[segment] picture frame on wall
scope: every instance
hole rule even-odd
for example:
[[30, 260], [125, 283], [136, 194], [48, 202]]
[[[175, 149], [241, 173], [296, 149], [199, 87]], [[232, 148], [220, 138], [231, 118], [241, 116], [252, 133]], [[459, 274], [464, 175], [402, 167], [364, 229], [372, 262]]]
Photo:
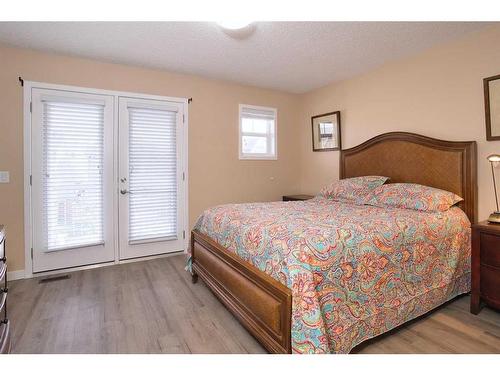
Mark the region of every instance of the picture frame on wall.
[[314, 152], [321, 151], [333, 151], [341, 149], [341, 124], [340, 111], [335, 111], [311, 117], [312, 133], [312, 144]]
[[500, 140], [500, 75], [490, 77], [483, 79], [484, 89], [485, 110], [486, 130], [486, 137], [488, 141]]

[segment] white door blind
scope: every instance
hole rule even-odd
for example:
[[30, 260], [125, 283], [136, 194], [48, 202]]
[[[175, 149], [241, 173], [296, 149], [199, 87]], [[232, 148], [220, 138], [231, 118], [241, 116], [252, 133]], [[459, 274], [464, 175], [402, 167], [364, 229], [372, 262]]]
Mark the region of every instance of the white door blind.
[[139, 241], [155, 239], [177, 239], [177, 155], [176, 132], [177, 113], [172, 111], [141, 107], [128, 107], [129, 121], [129, 241]]
[[43, 232], [47, 251], [60, 250], [104, 244], [103, 223], [103, 175], [104, 127], [104, 105], [55, 101], [43, 101], [43, 172], [42, 176], [43, 198]]

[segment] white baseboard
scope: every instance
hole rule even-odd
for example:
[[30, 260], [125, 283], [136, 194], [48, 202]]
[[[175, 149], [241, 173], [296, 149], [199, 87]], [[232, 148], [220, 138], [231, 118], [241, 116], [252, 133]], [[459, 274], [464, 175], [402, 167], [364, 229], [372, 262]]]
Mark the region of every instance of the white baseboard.
[[25, 271], [23, 270], [15, 270], [17, 271], [13, 271], [7, 272], [7, 277], [9, 281], [23, 279], [25, 278]]

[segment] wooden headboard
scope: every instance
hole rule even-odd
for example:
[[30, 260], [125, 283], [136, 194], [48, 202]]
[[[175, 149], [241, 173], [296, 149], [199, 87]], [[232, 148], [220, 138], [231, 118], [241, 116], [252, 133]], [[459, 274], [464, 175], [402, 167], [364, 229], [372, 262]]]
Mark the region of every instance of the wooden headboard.
[[390, 183], [404, 182], [416, 183], [454, 192], [465, 200], [460, 205], [472, 223], [476, 222], [477, 212], [477, 196], [476, 141], [464, 142], [444, 141], [416, 134], [403, 132], [392, 132], [379, 135], [353, 148], [342, 150], [340, 156], [340, 178], [356, 177], [366, 175], [378, 175], [390, 177]]

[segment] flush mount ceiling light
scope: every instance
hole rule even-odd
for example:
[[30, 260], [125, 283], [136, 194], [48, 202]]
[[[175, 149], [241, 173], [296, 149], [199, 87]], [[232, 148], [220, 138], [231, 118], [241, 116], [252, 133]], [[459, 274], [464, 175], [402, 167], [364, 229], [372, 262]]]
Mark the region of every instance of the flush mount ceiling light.
[[255, 23], [245, 20], [226, 20], [220, 21], [215, 23], [222, 29], [223, 32], [232, 37], [238, 39], [243, 39], [248, 37], [254, 32], [255, 28]]
[[247, 21], [243, 20], [227, 20], [223, 21], [216, 22], [221, 28], [226, 29], [233, 30], [237, 30], [245, 28], [249, 26], [252, 22]]

